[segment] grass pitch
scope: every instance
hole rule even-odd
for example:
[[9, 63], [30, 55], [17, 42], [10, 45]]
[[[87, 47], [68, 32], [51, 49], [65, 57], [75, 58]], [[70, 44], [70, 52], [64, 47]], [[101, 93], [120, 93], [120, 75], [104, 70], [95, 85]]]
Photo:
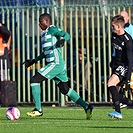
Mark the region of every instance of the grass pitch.
[[93, 115], [91, 120], [86, 120], [85, 117], [86, 117], [84, 111], [81, 107], [44, 107], [43, 110], [44, 115], [41, 117], [35, 117], [33, 118], [26, 116], [26, 112], [29, 111], [33, 110], [34, 107], [18, 107], [21, 113], [21, 117], [17, 120], [13, 121], [7, 119], [5, 115], [7, 108], [2, 108], [1, 106], [0, 111], [0, 133], [126, 133], [133, 133], [133, 109], [122, 109], [123, 119], [121, 120], [113, 119], [109, 118], [107, 114], [113, 111], [112, 107], [95, 107], [93, 111]]

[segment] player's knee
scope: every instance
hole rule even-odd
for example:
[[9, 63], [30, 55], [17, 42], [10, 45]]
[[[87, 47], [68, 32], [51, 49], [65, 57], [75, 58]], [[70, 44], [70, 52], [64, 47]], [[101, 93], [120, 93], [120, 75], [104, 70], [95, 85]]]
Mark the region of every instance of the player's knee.
[[43, 76], [39, 73], [38, 72], [30, 79], [30, 83], [41, 83], [43, 81], [49, 80]]
[[36, 83], [36, 78], [34, 77], [33, 76], [30, 80], [30, 85], [32, 83]]
[[65, 95], [68, 93], [69, 89], [67, 82], [59, 82], [59, 84], [57, 85], [59, 88], [61, 93]]

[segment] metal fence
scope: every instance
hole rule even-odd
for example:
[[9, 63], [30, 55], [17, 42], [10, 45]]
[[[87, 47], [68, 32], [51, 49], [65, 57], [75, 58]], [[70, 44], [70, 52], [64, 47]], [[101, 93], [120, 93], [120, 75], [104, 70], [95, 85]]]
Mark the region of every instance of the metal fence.
[[[0, 13], [2, 22], [7, 24], [7, 27], [11, 30], [12, 34], [11, 53], [11, 66], [9, 79], [17, 82], [17, 93], [18, 103], [32, 103], [32, 97], [31, 93], [29, 80], [42, 65], [46, 65], [44, 61], [40, 61], [35, 65], [33, 65], [30, 69], [26, 69], [24, 65], [23, 67], [21, 63], [27, 59], [32, 59], [39, 55], [41, 51], [40, 37], [39, 20], [39, 15], [44, 12], [49, 12], [52, 16], [52, 22], [61, 28], [70, 33], [71, 37], [70, 41], [66, 43], [62, 50], [63, 56], [67, 63], [67, 68], [69, 80], [69, 86], [77, 91], [80, 96], [87, 102], [100, 103], [110, 103], [109, 93], [107, 89], [107, 81], [111, 73], [111, 68], [109, 67], [109, 63], [111, 60], [112, 49], [111, 48], [111, 27], [110, 23], [111, 17], [115, 15], [120, 13], [120, 11], [125, 10], [129, 13], [131, 22], [133, 6], [131, 5], [117, 4], [99, 5], [101, 4], [94, 5], [78, 4], [76, 5], [64, 5], [60, 6], [56, 5], [48, 6], [20, 6], [0, 7]], [[60, 94], [58, 89], [53, 81], [49, 81], [41, 83], [41, 99], [42, 103], [58, 103], [64, 105], [71, 102], [68, 98]], [[132, 93], [126, 92], [126, 95], [132, 97]]]

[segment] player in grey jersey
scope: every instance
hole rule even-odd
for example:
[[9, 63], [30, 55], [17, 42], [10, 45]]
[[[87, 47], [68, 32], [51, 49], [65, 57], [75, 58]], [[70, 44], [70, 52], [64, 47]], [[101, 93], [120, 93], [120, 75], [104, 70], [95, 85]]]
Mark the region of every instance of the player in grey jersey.
[[59, 88], [60, 92], [65, 95], [69, 97], [71, 100], [80, 105], [84, 108], [86, 115], [86, 119], [90, 119], [92, 116], [93, 105], [91, 105], [87, 103], [78, 95], [76, 91], [68, 87], [68, 79], [66, 69], [66, 64], [61, 55], [61, 51], [60, 47], [63, 46], [64, 42], [69, 40], [70, 39], [70, 35], [66, 32], [57, 27], [58, 26], [51, 25], [52, 19], [50, 15], [51, 14], [45, 13], [43, 14], [41, 14], [39, 18], [39, 23], [41, 30], [42, 28], [41, 38], [41, 42], [43, 51], [39, 56], [34, 59], [25, 61], [25, 64], [27, 68], [35, 63], [40, 60], [44, 58], [45, 58], [46, 64], [46, 65], [41, 68], [31, 79], [30, 81], [32, 92], [33, 97], [35, 104], [35, 109], [32, 111], [27, 113], [27, 115], [31, 117], [42, 116], [43, 114], [41, 107], [40, 92], [40, 82], [45, 81], [49, 79], [53, 79], [56, 83]]

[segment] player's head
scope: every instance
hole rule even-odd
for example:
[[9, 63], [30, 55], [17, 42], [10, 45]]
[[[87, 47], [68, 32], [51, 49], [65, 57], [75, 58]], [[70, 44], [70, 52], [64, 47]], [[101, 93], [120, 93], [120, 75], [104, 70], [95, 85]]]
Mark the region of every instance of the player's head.
[[115, 33], [118, 33], [122, 31], [123, 32], [124, 31], [124, 27], [125, 23], [124, 19], [121, 15], [117, 15], [113, 17], [112, 20], [112, 27]]
[[6, 27], [6, 24], [0, 22], [0, 35], [1, 33], [1, 29], [3, 26]]
[[120, 15], [123, 16], [123, 17], [125, 21], [125, 23], [128, 23], [129, 21], [129, 16], [127, 12], [125, 11], [120, 12]]
[[39, 18], [39, 25], [42, 30], [46, 30], [46, 28], [50, 26], [52, 21], [52, 19], [50, 15], [51, 14], [45, 13], [43, 14], [41, 14]]

